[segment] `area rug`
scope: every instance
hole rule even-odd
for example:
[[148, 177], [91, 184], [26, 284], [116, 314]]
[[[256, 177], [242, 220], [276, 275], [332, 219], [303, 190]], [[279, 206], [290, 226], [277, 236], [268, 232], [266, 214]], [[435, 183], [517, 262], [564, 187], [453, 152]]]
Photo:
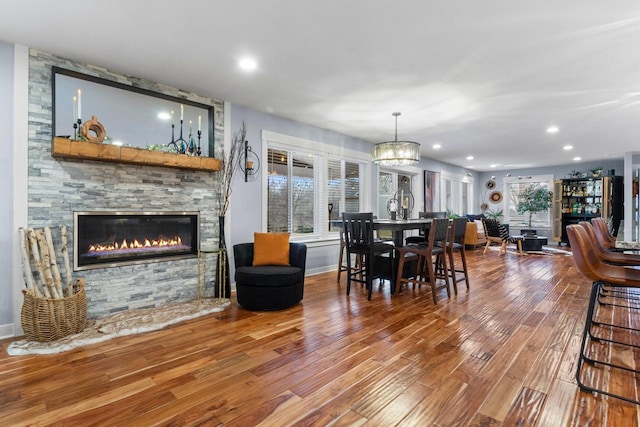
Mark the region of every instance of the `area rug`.
[[[524, 254], [527, 255], [547, 255], [572, 256], [572, 252], [565, 248], [549, 246], [543, 246], [541, 251], [525, 251]], [[520, 255], [516, 245], [507, 245], [507, 252], [512, 254]], [[498, 252], [501, 248], [498, 246], [490, 246], [489, 249], [490, 250]]]
[[8, 355], [47, 354], [55, 354], [83, 346], [106, 341], [121, 336], [136, 334], [158, 330], [170, 325], [209, 314], [222, 311], [230, 305], [230, 301], [226, 299], [219, 300], [215, 299], [206, 299], [199, 301], [193, 301], [169, 304], [158, 308], [138, 309], [127, 310], [98, 320], [90, 320], [87, 326], [82, 332], [65, 337], [55, 341], [46, 343], [24, 340], [12, 342], [7, 349]]

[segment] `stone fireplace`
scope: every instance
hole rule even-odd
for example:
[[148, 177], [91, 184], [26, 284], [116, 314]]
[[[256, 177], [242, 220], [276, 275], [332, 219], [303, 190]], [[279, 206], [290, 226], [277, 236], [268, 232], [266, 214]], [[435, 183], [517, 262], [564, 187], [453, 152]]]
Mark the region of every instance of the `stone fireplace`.
[[[180, 248], [170, 255], [154, 253], [154, 263], [136, 253], [137, 261], [118, 259], [116, 263], [104, 256], [100, 261], [115, 266], [108, 268], [90, 268], [73, 272], [74, 277], [85, 277], [86, 283], [88, 318], [100, 318], [116, 312], [130, 309], [156, 307], [178, 301], [194, 300], [196, 294], [198, 265], [196, 256], [198, 245], [215, 248], [218, 244], [218, 172], [76, 159], [64, 159], [52, 157], [52, 65], [141, 87], [214, 107], [214, 136], [216, 157], [220, 156], [224, 133], [224, 105], [222, 101], [187, 92], [61, 58], [35, 49], [30, 49], [29, 76], [29, 132], [28, 223], [30, 227], [39, 228], [46, 226], [56, 229], [64, 224], [69, 231], [69, 259], [83, 258], [82, 250], [71, 237], [75, 234], [75, 212], [123, 212], [139, 214], [145, 212], [199, 212], [196, 230], [191, 229], [191, 238], [181, 236], [182, 243], [190, 249]], [[101, 240], [109, 240], [106, 231], [102, 230], [97, 237]], [[108, 133], [110, 128], [109, 123], [103, 123]], [[84, 218], [91, 222], [97, 218]]]
[[196, 256], [198, 251], [199, 212], [174, 212], [170, 211], [150, 212], [74, 212], [74, 271], [151, 262], [177, 260]]

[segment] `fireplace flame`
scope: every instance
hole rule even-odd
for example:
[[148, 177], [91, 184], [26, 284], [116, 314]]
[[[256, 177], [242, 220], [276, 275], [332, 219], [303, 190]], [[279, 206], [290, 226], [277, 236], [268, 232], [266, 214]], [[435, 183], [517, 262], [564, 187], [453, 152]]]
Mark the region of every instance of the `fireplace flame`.
[[182, 239], [178, 236], [171, 238], [164, 238], [152, 239], [144, 238], [141, 243], [136, 237], [129, 243], [125, 237], [121, 243], [116, 242], [112, 243], [96, 243], [89, 245], [88, 252], [93, 253], [114, 251], [142, 249], [143, 248], [168, 248], [176, 246], [182, 246]]

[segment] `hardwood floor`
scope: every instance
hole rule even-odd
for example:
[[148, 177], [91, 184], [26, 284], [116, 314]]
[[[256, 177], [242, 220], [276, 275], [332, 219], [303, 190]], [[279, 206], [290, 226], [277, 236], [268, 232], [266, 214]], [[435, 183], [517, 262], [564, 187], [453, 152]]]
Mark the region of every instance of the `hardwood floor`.
[[[366, 292], [355, 284], [350, 297], [345, 296], [345, 283], [336, 283], [336, 272], [306, 278], [304, 303], [281, 312], [250, 312], [233, 304], [230, 309], [154, 332], [121, 338], [56, 355], [40, 356], [7, 356], [6, 349], [11, 340], [0, 341], [0, 426], [41, 425], [87, 426], [92, 425], [361, 426], [500, 426], [526, 425], [549, 426], [639, 426], [638, 405], [579, 391], [574, 378], [590, 283], [577, 273], [570, 257], [537, 255], [521, 256], [467, 251], [471, 278], [471, 290], [462, 289], [450, 300], [442, 290], [435, 306], [427, 286], [414, 291], [407, 287], [399, 297], [390, 297], [388, 285], [375, 288], [372, 301], [367, 301]], [[634, 394], [639, 388], [632, 375], [609, 375], [599, 368], [588, 375], [600, 385], [609, 382], [619, 391]], [[635, 350], [612, 355], [640, 367], [640, 351]]]

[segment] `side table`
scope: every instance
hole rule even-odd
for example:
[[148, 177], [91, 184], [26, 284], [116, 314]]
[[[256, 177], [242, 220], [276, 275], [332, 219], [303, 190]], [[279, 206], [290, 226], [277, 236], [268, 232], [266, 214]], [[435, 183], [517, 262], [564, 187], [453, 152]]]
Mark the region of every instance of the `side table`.
[[[199, 301], [206, 298], [207, 270], [207, 259], [217, 254], [217, 268], [218, 280], [217, 282], [222, 290], [226, 284], [225, 279], [226, 260], [227, 254], [225, 249], [217, 249], [201, 249], [198, 251], [197, 262], [197, 279], [196, 300]], [[222, 295], [222, 292], [218, 292], [218, 295]], [[222, 298], [217, 298], [221, 301], [222, 301]]]

